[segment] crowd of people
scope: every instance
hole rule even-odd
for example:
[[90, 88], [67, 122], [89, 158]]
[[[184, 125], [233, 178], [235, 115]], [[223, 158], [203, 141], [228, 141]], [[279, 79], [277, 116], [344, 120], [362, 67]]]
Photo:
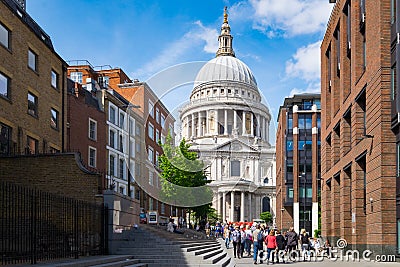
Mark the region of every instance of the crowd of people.
[[205, 231], [208, 238], [213, 235], [217, 238], [223, 238], [227, 249], [233, 246], [233, 253], [235, 258], [253, 257], [253, 264], [262, 263], [265, 259], [267, 264], [274, 263], [285, 262], [285, 259], [295, 259], [297, 255], [302, 255], [304, 262], [308, 256], [312, 255], [325, 255], [329, 257], [331, 254], [331, 246], [328, 239], [322, 244], [319, 238], [310, 237], [306, 230], [302, 229], [298, 235], [291, 226], [288, 231], [282, 232], [276, 229], [272, 229], [259, 224], [245, 225], [222, 224], [217, 222], [216, 226], [211, 226], [208, 222], [205, 226]]

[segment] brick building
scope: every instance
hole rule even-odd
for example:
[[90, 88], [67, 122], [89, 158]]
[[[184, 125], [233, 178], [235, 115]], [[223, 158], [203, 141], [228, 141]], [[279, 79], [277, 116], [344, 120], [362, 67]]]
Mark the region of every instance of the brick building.
[[321, 146], [322, 235], [329, 238], [333, 245], [339, 237], [347, 240], [348, 247], [360, 250], [369, 249], [378, 254], [384, 253], [391, 254], [398, 252], [396, 248], [398, 229], [396, 225], [396, 138], [391, 129], [392, 96], [391, 85], [393, 60], [391, 58], [391, 36], [391, 29], [396, 12], [392, 0], [373, 1], [364, 0], [352, 1], [340, 0], [335, 3], [321, 47], [321, 99], [322, 105]]
[[107, 134], [106, 129], [106, 114], [102, 105], [96, 96], [96, 94], [84, 89], [81, 84], [71, 81], [73, 80], [68, 79], [68, 91], [67, 98], [68, 102], [67, 117], [67, 143], [66, 150], [80, 152], [83, 164], [89, 168], [105, 174], [106, 172], [106, 138]]
[[30, 154], [62, 152], [65, 147], [66, 95], [66, 62], [55, 52], [50, 38], [40, 27], [25, 11], [21, 6], [12, 0], [2, 0], [0, 4], [0, 92], [0, 154]]
[[320, 114], [321, 110], [320, 99], [320, 94], [300, 94], [289, 98], [285, 98], [284, 104], [280, 108], [278, 119], [278, 125], [276, 141], [276, 149], [277, 153], [276, 166], [277, 171], [276, 186], [277, 198], [276, 211], [276, 222], [279, 229], [287, 230], [289, 227], [294, 226], [296, 232], [303, 228], [312, 235], [320, 227], [318, 226], [320, 205], [319, 197], [320, 181], [320, 132], [321, 119]]

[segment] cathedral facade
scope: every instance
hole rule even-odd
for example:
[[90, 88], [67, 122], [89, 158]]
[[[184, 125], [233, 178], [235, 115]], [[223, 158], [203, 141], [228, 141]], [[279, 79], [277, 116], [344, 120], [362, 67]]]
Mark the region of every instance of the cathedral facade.
[[270, 211], [275, 219], [275, 183], [276, 179], [275, 162], [275, 147], [270, 144], [269, 130], [271, 119], [271, 115], [267, 106], [263, 104], [256, 80], [248, 66], [236, 57], [232, 47], [232, 37], [228, 20], [226, 9], [219, 39], [219, 48], [214, 59], [210, 60], [202, 67], [197, 75], [190, 98], [190, 103], [184, 106], [180, 111], [181, 131], [181, 136], [191, 144], [191, 149], [198, 152], [201, 160], [205, 161], [208, 179], [212, 181], [209, 185], [213, 192], [213, 205], [223, 222], [250, 221], [259, 217], [261, 212]]

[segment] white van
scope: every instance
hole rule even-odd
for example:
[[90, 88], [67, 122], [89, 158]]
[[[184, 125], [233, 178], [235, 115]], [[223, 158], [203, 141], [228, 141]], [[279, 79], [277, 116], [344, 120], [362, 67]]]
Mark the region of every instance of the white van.
[[259, 219], [253, 219], [253, 224], [258, 224], [266, 226], [266, 224], [265, 220]]

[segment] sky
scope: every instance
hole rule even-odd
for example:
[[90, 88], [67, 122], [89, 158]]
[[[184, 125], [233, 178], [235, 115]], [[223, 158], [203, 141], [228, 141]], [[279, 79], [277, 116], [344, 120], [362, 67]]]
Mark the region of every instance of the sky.
[[[26, 10], [51, 38], [56, 52], [65, 60], [87, 60], [94, 66], [108, 66], [121, 68], [130, 78], [149, 82], [169, 110], [178, 118], [178, 107], [187, 102], [193, 85], [194, 78], [203, 64], [214, 57], [218, 47], [218, 37], [223, 19], [224, 5], [228, 8], [228, 18], [233, 38], [233, 48], [237, 57], [251, 69], [257, 81], [258, 87], [272, 115], [270, 134], [274, 141], [279, 108], [286, 97], [305, 92], [320, 93], [320, 46], [333, 5], [327, 0], [244, 0], [240, 1], [220, 0], [187, 1], [181, 0], [156, 1], [152, 0], [116, 0], [112, 1], [96, 0], [26, 0]], [[166, 83], [165, 77], [175, 81]], [[161, 84], [165, 85], [160, 90], [157, 86]]]

